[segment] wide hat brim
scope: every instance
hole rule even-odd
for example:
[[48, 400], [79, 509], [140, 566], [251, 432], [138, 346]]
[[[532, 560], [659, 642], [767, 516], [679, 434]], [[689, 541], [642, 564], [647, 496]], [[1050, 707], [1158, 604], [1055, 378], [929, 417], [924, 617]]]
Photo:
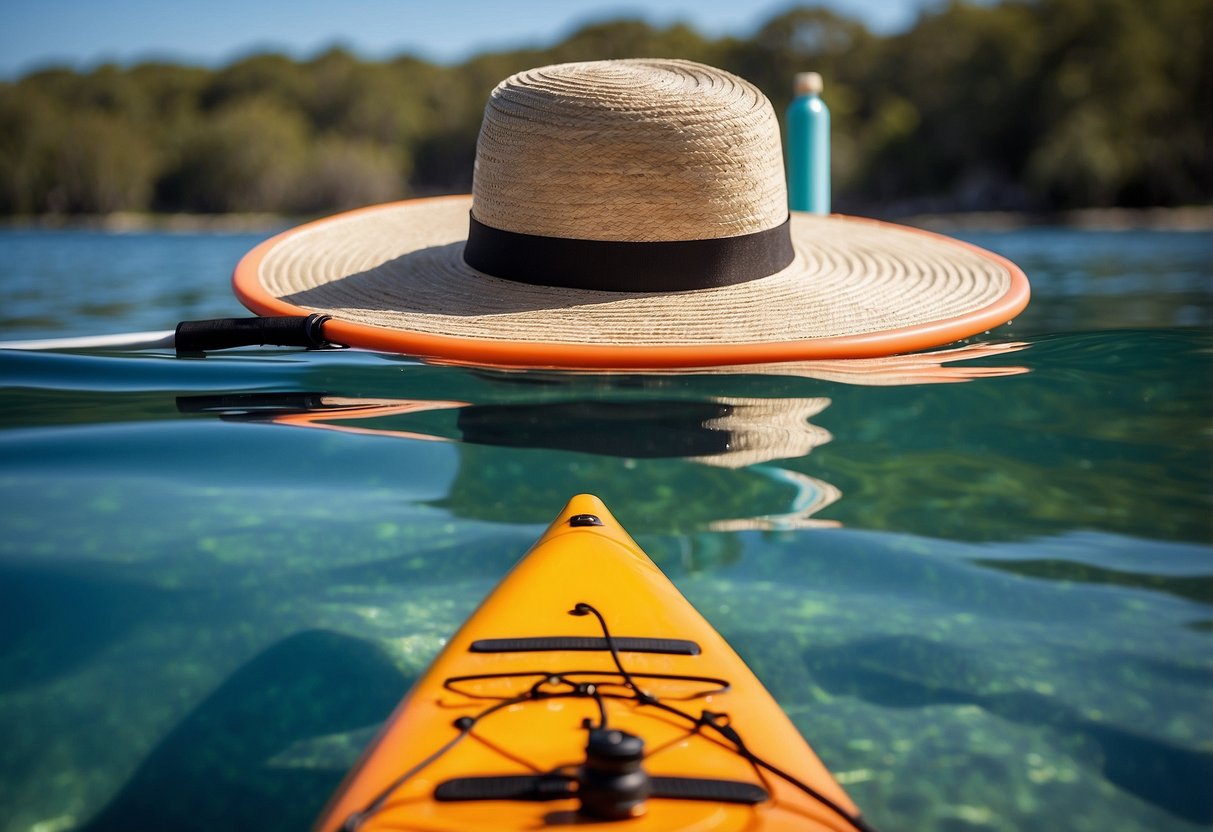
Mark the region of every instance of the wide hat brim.
[[790, 227], [795, 256], [790, 266], [768, 277], [719, 288], [657, 293], [584, 290], [528, 284], [482, 274], [463, 261], [471, 199], [470, 195], [403, 201], [356, 210], [303, 225], [265, 241], [242, 258], [233, 275], [236, 294], [247, 307], [262, 315], [328, 314], [324, 335], [334, 343], [483, 366], [628, 369], [694, 367], [831, 358], [862, 358], [917, 351], [970, 337], [1009, 321], [1027, 305], [1030, 287], [1022, 271], [1007, 259], [948, 237], [866, 219], [792, 213]]

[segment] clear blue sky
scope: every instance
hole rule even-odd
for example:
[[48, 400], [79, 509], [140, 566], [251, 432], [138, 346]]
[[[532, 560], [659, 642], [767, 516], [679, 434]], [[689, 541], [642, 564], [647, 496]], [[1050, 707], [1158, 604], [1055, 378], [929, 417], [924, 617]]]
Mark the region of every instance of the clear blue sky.
[[[683, 20], [708, 35], [747, 35], [768, 18], [797, 4], [794, 0], [653, 0], [638, 3], [624, 0], [316, 0], [21, 0], [0, 0], [0, 78], [11, 79], [48, 64], [65, 64], [84, 70], [106, 61], [128, 64], [151, 58], [217, 66], [254, 51], [273, 49], [301, 59], [338, 43], [369, 59], [409, 52], [440, 62], [457, 62], [481, 50], [551, 44], [587, 21], [639, 16], [659, 25]], [[881, 33], [910, 27], [922, 7], [933, 5], [933, 0], [817, 0], [821, 4], [860, 19]]]

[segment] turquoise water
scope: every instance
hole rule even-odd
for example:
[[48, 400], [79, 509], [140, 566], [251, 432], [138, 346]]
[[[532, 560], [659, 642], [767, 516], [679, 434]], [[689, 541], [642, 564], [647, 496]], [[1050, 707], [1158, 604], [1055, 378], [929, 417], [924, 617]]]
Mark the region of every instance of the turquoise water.
[[[877, 826], [889, 830], [1197, 830], [1213, 825], [1213, 524], [1211, 517], [1213, 241], [1209, 234], [1034, 231], [964, 235], [1021, 263], [1033, 281], [1034, 301], [1021, 318], [940, 359], [800, 366], [740, 374], [604, 375], [499, 372], [441, 367], [365, 352], [248, 351], [182, 360], [165, 351], [0, 352], [0, 786], [0, 830], [303, 829], [404, 689], [573, 492], [596, 492], [693, 602], [742, 653]], [[260, 236], [0, 231], [0, 318], [10, 339], [168, 328], [181, 319], [241, 313], [227, 290], [227, 273]]]

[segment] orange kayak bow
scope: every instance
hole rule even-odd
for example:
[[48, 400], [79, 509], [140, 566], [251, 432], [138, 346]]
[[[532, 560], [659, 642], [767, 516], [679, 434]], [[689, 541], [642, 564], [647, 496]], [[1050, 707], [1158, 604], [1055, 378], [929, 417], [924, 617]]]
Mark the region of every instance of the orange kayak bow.
[[867, 830], [858, 810], [752, 672], [627, 534], [595, 496], [575, 496], [539, 540], [461, 628], [406, 697], [322, 814], [317, 830], [531, 830], [585, 824], [637, 832], [652, 830]]

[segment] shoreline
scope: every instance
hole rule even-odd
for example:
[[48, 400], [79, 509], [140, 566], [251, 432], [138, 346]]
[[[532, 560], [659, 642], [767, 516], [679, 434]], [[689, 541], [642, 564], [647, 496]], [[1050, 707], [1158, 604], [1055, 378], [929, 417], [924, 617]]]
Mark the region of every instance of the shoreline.
[[8, 229], [41, 230], [87, 230], [116, 233], [164, 232], [175, 233], [274, 233], [308, 221], [314, 217], [264, 213], [209, 214], [115, 212], [107, 214], [64, 215], [60, 214], [16, 216], [0, 218], [0, 227]]
[[935, 231], [953, 230], [974, 231], [1010, 231], [1028, 228], [1062, 228], [1074, 230], [1109, 231], [1127, 231], [1134, 230], [1208, 232], [1213, 230], [1213, 206], [1185, 206], [1181, 207], [1129, 208], [1098, 208], [1043, 213], [985, 211], [910, 215], [892, 219], [896, 222]]
[[[935, 231], [1006, 231], [1047, 227], [1099, 231], [1123, 231], [1136, 230], [1213, 232], [1213, 205], [1166, 208], [1105, 208], [1052, 212], [1022, 212], [982, 211], [876, 216], [883, 220]], [[31, 215], [0, 218], [0, 228], [48, 230], [92, 230], [115, 233], [164, 232], [199, 233], [271, 233], [294, 227], [316, 217], [263, 213], [215, 214], [168, 214], [116, 212], [102, 215]]]

